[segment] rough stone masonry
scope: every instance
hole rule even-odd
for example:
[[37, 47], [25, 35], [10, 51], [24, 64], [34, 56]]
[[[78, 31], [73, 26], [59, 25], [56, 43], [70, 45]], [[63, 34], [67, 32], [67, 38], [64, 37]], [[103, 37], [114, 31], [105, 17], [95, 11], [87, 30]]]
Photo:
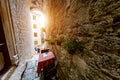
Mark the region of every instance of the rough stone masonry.
[[[120, 80], [120, 0], [49, 0], [51, 4], [50, 5], [49, 9], [50, 9], [49, 13], [49, 17], [50, 21], [48, 31], [48, 37], [52, 42], [53, 43], [52, 39], [55, 39], [54, 42], [55, 43], [51, 45], [51, 47], [55, 52], [60, 63], [61, 68], [67, 80]], [[56, 39], [61, 39], [60, 38], [63, 40], [59, 46]], [[74, 44], [75, 42], [71, 40], [75, 40], [79, 45]], [[71, 47], [75, 45], [76, 45], [78, 49]], [[72, 55], [68, 52], [70, 52], [73, 51]]]

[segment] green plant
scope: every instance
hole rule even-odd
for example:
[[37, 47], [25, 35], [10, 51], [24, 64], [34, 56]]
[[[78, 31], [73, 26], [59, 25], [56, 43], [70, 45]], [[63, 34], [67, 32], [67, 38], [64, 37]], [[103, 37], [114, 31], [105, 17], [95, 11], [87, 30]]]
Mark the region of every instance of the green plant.
[[51, 45], [55, 44], [56, 40], [54, 39], [47, 39], [46, 42], [47, 40], [48, 44], [52, 44]]
[[46, 40], [49, 44], [53, 44], [57, 43], [57, 45], [61, 45], [62, 41], [63, 43], [63, 38], [59, 38], [61, 37], [57, 38], [49, 39]]
[[61, 45], [62, 41], [63, 43], [63, 38], [56, 38], [57, 45]]
[[68, 51], [68, 53], [72, 54], [76, 52], [77, 51], [79, 46], [78, 42], [74, 39], [75, 40], [69, 40], [62, 43], [62, 47], [66, 50]]

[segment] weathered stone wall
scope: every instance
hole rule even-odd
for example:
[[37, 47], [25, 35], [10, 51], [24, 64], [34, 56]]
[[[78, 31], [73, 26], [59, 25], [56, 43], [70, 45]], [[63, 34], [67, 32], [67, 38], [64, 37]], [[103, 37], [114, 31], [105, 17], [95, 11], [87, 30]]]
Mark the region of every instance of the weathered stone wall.
[[25, 61], [25, 60], [30, 58], [31, 57], [32, 57], [34, 47], [33, 49], [33, 40], [32, 27], [31, 20], [30, 11], [29, 2], [26, 1], [28, 0], [9, 0], [10, 4], [11, 12], [13, 23], [13, 24], [15, 35], [17, 51], [17, 53], [19, 57], [20, 61]]
[[[48, 37], [49, 39], [60, 38], [64, 39], [65, 41], [69, 41], [73, 39], [75, 39], [79, 45], [79, 48], [74, 53], [70, 54], [65, 50], [64, 50], [63, 46], [64, 40], [61, 45], [56, 45], [58, 44], [53, 39], [51, 47], [54, 51], [60, 63], [61, 68], [67, 80], [119, 80], [120, 78], [120, 28], [120, 0], [49, 0], [51, 4], [50, 3], [49, 10], [50, 8], [49, 15], [49, 20]], [[54, 41], [54, 45], [53, 42], [53, 40]]]

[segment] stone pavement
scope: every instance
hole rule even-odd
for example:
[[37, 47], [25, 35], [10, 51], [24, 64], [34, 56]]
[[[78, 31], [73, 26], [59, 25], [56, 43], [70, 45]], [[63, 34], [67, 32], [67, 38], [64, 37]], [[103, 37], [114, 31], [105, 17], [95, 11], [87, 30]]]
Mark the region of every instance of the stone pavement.
[[[38, 76], [37, 72], [37, 68], [38, 62], [39, 54], [35, 54], [32, 59], [31, 59], [24, 63], [18, 66], [18, 67], [10, 78], [9, 80], [40, 80], [40, 76]], [[59, 72], [60, 68], [58, 71], [58, 77], [60, 74], [61, 73], [62, 74], [60, 70]], [[60, 79], [62, 78], [59, 77], [59, 80], [64, 80], [64, 78]], [[54, 79], [53, 78], [53, 80], [54, 80]]]
[[32, 59], [27, 62], [27, 65], [25, 71], [23, 72], [21, 80], [40, 80], [40, 78], [37, 74], [37, 67], [38, 59], [38, 55], [35, 55]]

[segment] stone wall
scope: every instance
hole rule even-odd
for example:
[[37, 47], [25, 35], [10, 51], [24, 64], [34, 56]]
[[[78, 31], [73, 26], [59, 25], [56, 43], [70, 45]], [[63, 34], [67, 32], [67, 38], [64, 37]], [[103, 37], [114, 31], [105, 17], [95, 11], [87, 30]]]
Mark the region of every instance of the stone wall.
[[9, 0], [10, 4], [11, 12], [13, 23], [14, 30], [15, 36], [15, 40], [17, 49], [17, 53], [19, 57], [20, 61], [25, 61], [25, 60], [30, 58], [31, 56], [32, 58], [33, 52], [33, 48], [34, 50], [33, 45], [32, 26], [31, 22], [31, 18], [30, 11], [29, 2], [26, 1], [28, 0]]
[[[120, 78], [120, 0], [48, 0], [50, 1], [49, 10], [49, 23], [48, 34], [49, 44], [51, 39], [52, 45], [50, 45], [50, 46], [55, 53], [60, 63], [60, 65], [66, 79], [69, 80], [119, 80]], [[71, 55], [69, 51], [66, 50], [72, 49], [69, 44], [73, 44], [71, 45], [74, 46], [74, 43], [69, 43], [69, 41], [75, 40], [77, 43], [76, 45], [78, 49], [69, 50], [74, 52]], [[60, 39], [58, 38], [62, 38], [63, 42], [59, 45], [56, 43], [58, 42], [52, 39]], [[68, 42], [66, 46], [70, 49], [65, 50], [63, 46], [65, 42]]]

